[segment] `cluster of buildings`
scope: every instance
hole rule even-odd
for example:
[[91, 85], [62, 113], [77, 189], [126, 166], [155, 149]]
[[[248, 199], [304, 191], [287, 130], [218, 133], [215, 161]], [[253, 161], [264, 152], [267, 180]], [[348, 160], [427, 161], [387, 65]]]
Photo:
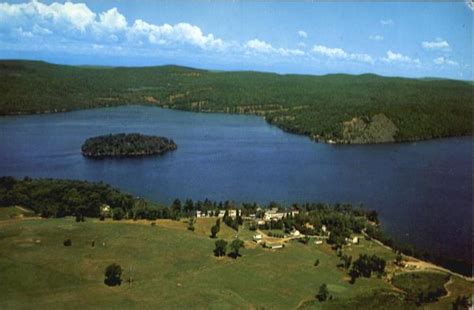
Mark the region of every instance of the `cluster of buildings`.
[[[196, 217], [199, 218], [215, 217], [215, 215], [214, 211], [205, 212], [198, 210], [196, 212]], [[233, 209], [229, 209], [231, 210], [227, 210], [229, 216], [233, 218], [235, 218], [237, 215], [237, 210]], [[219, 218], [223, 218], [225, 214], [226, 210], [219, 210], [218, 216]]]
[[[259, 208], [257, 211], [265, 211], [262, 219], [259, 219], [259, 222], [257, 224], [261, 225], [269, 221], [275, 221], [283, 219], [283, 218], [288, 215], [294, 216], [300, 213], [298, 210], [294, 210], [280, 211], [276, 208], [268, 209], [269, 210]], [[226, 211], [227, 211], [229, 216], [234, 218], [238, 215], [238, 210], [234, 209], [227, 209], [229, 210], [219, 210], [218, 217], [224, 217]], [[215, 215], [214, 211], [205, 212], [198, 210], [196, 213], [196, 218], [214, 217]], [[258, 219], [255, 213], [253, 213], [242, 217], [245, 219], [254, 220]]]

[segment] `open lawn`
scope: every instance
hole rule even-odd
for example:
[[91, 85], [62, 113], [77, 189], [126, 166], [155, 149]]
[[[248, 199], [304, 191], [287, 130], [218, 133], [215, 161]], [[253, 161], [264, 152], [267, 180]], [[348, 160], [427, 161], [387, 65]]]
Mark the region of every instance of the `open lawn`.
[[[339, 260], [334, 252], [326, 245], [303, 244], [291, 241], [283, 250], [271, 250], [249, 246], [241, 251], [242, 257], [235, 260], [229, 257], [217, 258], [213, 256], [215, 239], [208, 238], [210, 227], [215, 223], [215, 219], [197, 219], [195, 232], [188, 231], [186, 221], [157, 220], [155, 226], [150, 225], [151, 221], [100, 221], [88, 218], [85, 223], [76, 223], [73, 218], [39, 220], [11, 220], [0, 222], [0, 309], [31, 308], [33, 304], [36, 309], [100, 307], [113, 308], [198, 308], [225, 309], [232, 308], [259, 309], [319, 308], [323, 306], [330, 308], [357, 308], [363, 305], [369, 308], [387, 304], [410, 307], [404, 301], [404, 295], [386, 280], [374, 277], [358, 279], [354, 285], [348, 283], [347, 271], [336, 267]], [[392, 260], [394, 256], [392, 252], [370, 241], [362, 240], [361, 244], [349, 247], [342, 251], [356, 257], [361, 253], [376, 254]], [[119, 263], [124, 270], [122, 277], [124, 281], [120, 287], [109, 287], [104, 284], [104, 270], [110, 263]], [[468, 292], [472, 287], [469, 282], [453, 277], [448, 289], [453, 289], [453, 293], [432, 306], [448, 305], [457, 297], [456, 293]], [[322, 303], [314, 301], [318, 289], [323, 283], [327, 284], [333, 300]], [[221, 223], [221, 230], [217, 237], [231, 241], [235, 235], [235, 231]], [[238, 235], [250, 245], [251, 233], [243, 229]], [[64, 239], [71, 239], [73, 245], [66, 248], [63, 244]], [[320, 262], [319, 267], [312, 266], [317, 258]], [[132, 286], [125, 280], [133, 276]], [[388, 268], [393, 268], [391, 261]]]
[[19, 218], [26, 216], [33, 216], [34, 214], [33, 212], [24, 208], [14, 206], [16, 207], [6, 207], [0, 208], [0, 220], [9, 220]]

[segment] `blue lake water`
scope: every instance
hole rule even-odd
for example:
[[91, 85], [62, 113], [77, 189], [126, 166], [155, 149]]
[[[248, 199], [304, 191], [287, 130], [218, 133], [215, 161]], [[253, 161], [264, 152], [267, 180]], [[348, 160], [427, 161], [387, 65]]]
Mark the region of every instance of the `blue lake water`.
[[[357, 146], [318, 144], [305, 137], [286, 133], [257, 117], [219, 114], [202, 114], [139, 106], [87, 110], [57, 114], [10, 117], [0, 118], [0, 175], [65, 178], [104, 181], [134, 194], [167, 204], [176, 198], [227, 200], [267, 203], [271, 200], [287, 204], [295, 202], [340, 202], [363, 203], [366, 207], [378, 210], [385, 230], [403, 241], [408, 241], [432, 252], [471, 261], [472, 237], [472, 138], [453, 138], [413, 143]], [[177, 143], [178, 149], [163, 156], [133, 159], [90, 160], [80, 155], [80, 147], [87, 137], [118, 132], [136, 132], [170, 137]]]

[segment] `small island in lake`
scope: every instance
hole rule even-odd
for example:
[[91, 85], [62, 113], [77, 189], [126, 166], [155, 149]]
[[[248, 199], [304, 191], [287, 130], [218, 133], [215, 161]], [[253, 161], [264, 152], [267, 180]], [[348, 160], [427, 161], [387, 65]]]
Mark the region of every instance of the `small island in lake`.
[[177, 147], [173, 140], [163, 137], [144, 135], [137, 133], [131, 133], [129, 134], [121, 133], [119, 134], [112, 134], [88, 138], [81, 147], [81, 151], [84, 156], [93, 158], [116, 157], [126, 157], [139, 156], [158, 155], [163, 154], [169, 151], [175, 150]]

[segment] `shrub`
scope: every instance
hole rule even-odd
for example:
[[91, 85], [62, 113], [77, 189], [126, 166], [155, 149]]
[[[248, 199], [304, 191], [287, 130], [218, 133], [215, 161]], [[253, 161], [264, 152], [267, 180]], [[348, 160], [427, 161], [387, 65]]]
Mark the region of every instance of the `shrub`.
[[426, 303], [437, 301], [439, 297], [448, 294], [444, 286], [449, 279], [449, 275], [435, 272], [412, 272], [410, 273], [404, 273], [394, 276], [392, 281], [393, 285], [403, 290], [407, 293], [407, 299], [414, 301], [419, 305]]
[[214, 255], [218, 257], [224, 256], [226, 255], [227, 243], [225, 240], [221, 239], [219, 241], [218, 239], [215, 243]]
[[113, 286], [120, 285], [122, 281], [121, 277], [122, 273], [122, 269], [120, 265], [119, 265], [115, 263], [108, 266], [105, 271], [105, 278], [104, 283], [109, 286]]
[[124, 218], [125, 214], [123, 210], [121, 209], [123, 208], [114, 208], [113, 211], [113, 220], [122, 220]]
[[65, 241], [64, 239], [63, 245], [66, 246], [71, 246], [72, 244], [72, 243], [71, 239], [66, 239]]
[[218, 233], [220, 229], [218, 225], [217, 224], [211, 227], [211, 238], [216, 238], [217, 234]]
[[320, 302], [326, 301], [328, 297], [329, 293], [328, 289], [326, 284], [322, 284], [319, 289], [319, 291], [316, 297]]

